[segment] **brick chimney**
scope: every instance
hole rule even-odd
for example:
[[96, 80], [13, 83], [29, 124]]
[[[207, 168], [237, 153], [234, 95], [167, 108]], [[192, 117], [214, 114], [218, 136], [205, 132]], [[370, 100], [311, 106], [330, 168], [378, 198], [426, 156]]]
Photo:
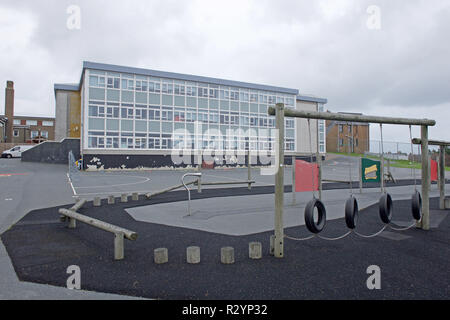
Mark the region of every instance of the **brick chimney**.
[[14, 105], [14, 82], [9, 80], [8, 79], [7, 84], [7, 85], [5, 89], [5, 116], [6, 116], [8, 120], [6, 126], [5, 135], [6, 133], [6, 142], [12, 142], [13, 130]]

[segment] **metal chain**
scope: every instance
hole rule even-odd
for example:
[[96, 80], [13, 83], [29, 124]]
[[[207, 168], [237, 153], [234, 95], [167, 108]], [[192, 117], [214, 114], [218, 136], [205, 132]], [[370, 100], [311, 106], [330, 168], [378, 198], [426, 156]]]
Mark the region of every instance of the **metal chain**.
[[302, 241], [309, 240], [315, 237], [315, 234], [314, 234], [310, 236], [305, 238], [297, 238], [285, 235], [284, 236], [285, 238], [296, 241]]
[[381, 169], [382, 169], [381, 172], [380, 177], [381, 175], [381, 179], [383, 179], [383, 181], [381, 182], [383, 186], [383, 193], [386, 193], [386, 187], [384, 183], [384, 156], [383, 136], [382, 123], [380, 123], [380, 129], [381, 147], [381, 155], [380, 160], [382, 161], [380, 170]]
[[318, 237], [324, 240], [330, 241], [334, 241], [342, 239], [346, 237], [352, 233], [352, 230], [349, 231], [343, 235], [335, 238], [330, 238], [318, 235]]
[[361, 234], [356, 231], [354, 231], [355, 233], [356, 234], [361, 237], [366, 238], [371, 238], [377, 236], [386, 229], [387, 225], [384, 225], [382, 229], [376, 233], [371, 235], [365, 235]]
[[[350, 194], [353, 195], [352, 178], [352, 166], [350, 158], [349, 159], [349, 178], [350, 190]], [[352, 129], [352, 134], [351, 139], [349, 134], [348, 136], [348, 150], [349, 158], [351, 154], [350, 149], [350, 141], [352, 141], [351, 145], [353, 150], [353, 127]], [[347, 128], [347, 135], [349, 130]], [[349, 126], [348, 122], [347, 125], [348, 126]]]
[[312, 145], [311, 130], [310, 123], [310, 119], [308, 118], [307, 120], [308, 124], [309, 142], [310, 151], [311, 155], [310, 159], [311, 167], [312, 193], [313, 198], [315, 198], [315, 192], [314, 194], [315, 189], [314, 180], [314, 173], [313, 160]]
[[399, 231], [404, 231], [409, 229], [415, 226], [416, 224], [416, 222], [413, 222], [410, 226], [403, 228], [398, 228], [392, 227], [390, 224], [389, 226], [392, 230]]
[[412, 129], [410, 124], [409, 127], [410, 139], [411, 153], [412, 161], [412, 166], [411, 170], [413, 174], [414, 184], [414, 190], [417, 191], [416, 180], [416, 172], [414, 164], [414, 155], [412, 139]]

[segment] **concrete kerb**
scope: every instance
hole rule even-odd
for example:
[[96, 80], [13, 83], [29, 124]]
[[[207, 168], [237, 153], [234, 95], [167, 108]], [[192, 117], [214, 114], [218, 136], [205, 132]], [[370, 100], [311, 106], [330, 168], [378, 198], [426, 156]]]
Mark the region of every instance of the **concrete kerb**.
[[168, 262], [168, 249], [166, 248], [156, 248], [158, 249], [154, 249], [154, 262], [157, 264], [163, 264]]
[[200, 257], [200, 247], [196, 246], [191, 246], [186, 248], [186, 259], [187, 263], [191, 264], [195, 264], [200, 263], [201, 258]]
[[221, 250], [221, 260], [222, 264], [232, 264], [235, 262], [234, 253], [234, 248], [232, 247], [222, 247]]

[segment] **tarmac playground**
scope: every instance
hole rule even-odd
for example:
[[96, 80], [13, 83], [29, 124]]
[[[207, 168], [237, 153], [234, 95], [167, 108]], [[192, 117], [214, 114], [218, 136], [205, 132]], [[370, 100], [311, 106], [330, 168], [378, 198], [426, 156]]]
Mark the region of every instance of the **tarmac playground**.
[[[415, 228], [399, 231], [387, 227], [375, 237], [363, 238], [353, 233], [342, 239], [330, 241], [316, 237], [305, 241], [285, 240], [285, 258], [277, 259], [269, 254], [269, 239], [273, 231], [274, 209], [273, 176], [260, 176], [256, 168], [251, 171], [254, 183], [250, 191], [246, 185], [203, 186], [201, 194], [191, 185], [191, 216], [187, 211], [187, 192], [181, 189], [146, 199], [142, 194], [178, 184], [184, 171], [83, 172], [71, 182], [67, 176], [67, 166], [23, 163], [14, 159], [1, 159], [0, 176], [2, 212], [0, 233], [8, 258], [1, 256], [0, 269], [8, 269], [8, 259], [21, 283], [37, 283], [46, 285], [25, 289], [11, 280], [2, 285], [1, 298], [21, 298], [32, 292], [31, 296], [38, 298], [105, 298], [140, 297], [162, 299], [448, 299], [450, 291], [449, 275], [450, 255], [450, 242], [448, 210], [438, 210], [437, 185], [432, 185], [430, 193], [430, 231]], [[80, 222], [74, 230], [59, 220], [58, 208], [72, 206], [76, 197], [90, 200], [77, 212], [139, 233], [136, 241], [125, 241], [125, 259], [118, 261], [113, 260], [113, 235]], [[339, 237], [348, 231], [343, 218], [345, 201], [350, 194], [347, 183], [324, 184], [323, 199], [327, 209], [327, 225], [321, 236], [332, 238]], [[304, 226], [303, 211], [306, 203], [312, 196], [311, 192], [297, 193], [294, 205], [290, 191], [291, 171], [286, 167], [284, 224], [286, 235], [304, 239], [311, 235]], [[365, 188], [361, 194], [355, 183], [353, 191], [360, 205], [360, 219], [357, 230], [366, 235], [377, 233], [384, 227], [378, 215], [379, 187]], [[409, 200], [414, 189], [409, 180], [395, 184], [389, 183], [387, 189], [394, 199], [393, 227], [404, 228], [413, 224]], [[247, 179], [247, 169], [203, 170], [202, 181], [233, 181]], [[78, 265], [82, 271], [81, 288], [89, 292], [74, 293], [66, 288], [67, 267], [71, 265]], [[375, 264], [381, 268], [381, 290], [368, 290], [366, 268]], [[220, 249], [225, 246], [235, 247], [235, 264], [225, 265], [220, 262]], [[187, 246], [200, 246], [201, 262], [195, 265], [186, 263]], [[153, 262], [153, 250], [161, 247], [168, 248], [169, 262], [159, 265]], [[254, 241], [262, 242], [262, 259], [249, 259], [248, 244]], [[344, 177], [349, 170], [330, 167], [326, 173], [332, 178]], [[120, 194], [142, 193], [137, 201], [120, 202]], [[94, 207], [91, 200], [97, 195], [103, 198], [101, 207]], [[107, 204], [106, 198], [110, 195], [116, 196], [115, 204]], [[409, 172], [407, 168], [398, 179], [407, 179]]]

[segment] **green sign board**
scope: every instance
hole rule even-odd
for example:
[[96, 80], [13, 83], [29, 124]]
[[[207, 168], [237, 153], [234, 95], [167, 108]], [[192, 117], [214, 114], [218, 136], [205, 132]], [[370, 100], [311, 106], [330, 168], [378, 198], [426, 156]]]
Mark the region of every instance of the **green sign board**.
[[381, 162], [376, 160], [366, 159], [368, 158], [362, 158], [361, 161], [362, 178], [362, 182], [380, 182]]

